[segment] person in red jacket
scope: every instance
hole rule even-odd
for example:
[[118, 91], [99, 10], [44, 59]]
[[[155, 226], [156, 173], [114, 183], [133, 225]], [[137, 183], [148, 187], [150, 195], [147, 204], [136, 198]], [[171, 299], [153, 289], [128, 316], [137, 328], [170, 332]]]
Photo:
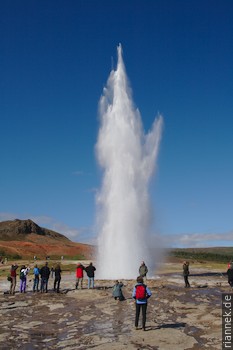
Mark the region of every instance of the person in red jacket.
[[11, 279], [10, 294], [15, 294], [16, 281], [16, 277], [17, 275], [16, 271], [18, 267], [18, 266], [15, 262], [11, 267], [10, 273]]
[[85, 267], [80, 263], [78, 263], [76, 269], [76, 289], [78, 289], [79, 283], [80, 281], [80, 286], [82, 290], [83, 282], [83, 272], [85, 269]]

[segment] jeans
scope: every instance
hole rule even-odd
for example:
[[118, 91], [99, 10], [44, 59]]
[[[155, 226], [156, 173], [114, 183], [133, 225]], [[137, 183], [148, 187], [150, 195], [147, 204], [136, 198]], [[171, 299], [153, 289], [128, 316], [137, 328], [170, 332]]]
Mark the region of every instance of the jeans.
[[[93, 288], [94, 288], [94, 277], [88, 277], [88, 289]], [[92, 284], [92, 288], [91, 286]]]
[[47, 294], [48, 288], [48, 278], [42, 277], [41, 278], [41, 292], [44, 292], [44, 290]]
[[35, 275], [34, 278], [33, 288], [33, 292], [35, 292], [35, 290], [39, 291], [39, 276]]
[[147, 303], [139, 304], [136, 303], [136, 310], [135, 323], [135, 327], [138, 327], [139, 318], [140, 314], [140, 310], [142, 309], [142, 328], [145, 329], [146, 319]]

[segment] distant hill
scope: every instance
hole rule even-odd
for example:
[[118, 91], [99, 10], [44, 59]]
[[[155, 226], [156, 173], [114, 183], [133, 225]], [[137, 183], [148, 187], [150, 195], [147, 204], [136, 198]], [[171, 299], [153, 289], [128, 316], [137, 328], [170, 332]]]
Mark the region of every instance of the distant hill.
[[25, 240], [30, 239], [30, 235], [32, 234], [36, 234], [42, 236], [49, 237], [54, 239], [59, 240], [69, 241], [69, 239], [63, 235], [54, 231], [38, 226], [36, 223], [29, 219], [27, 220], [22, 220], [16, 219], [13, 221], [6, 221], [0, 222], [0, 240]]
[[36, 255], [39, 258], [43, 259], [47, 256], [57, 258], [63, 256], [68, 258], [89, 259], [94, 255], [94, 248], [90, 245], [73, 242], [63, 235], [57, 232], [41, 227], [31, 220], [22, 220], [16, 219], [12, 221], [6, 221], [0, 222], [0, 256], [7, 256], [14, 259], [25, 258], [32, 258]]

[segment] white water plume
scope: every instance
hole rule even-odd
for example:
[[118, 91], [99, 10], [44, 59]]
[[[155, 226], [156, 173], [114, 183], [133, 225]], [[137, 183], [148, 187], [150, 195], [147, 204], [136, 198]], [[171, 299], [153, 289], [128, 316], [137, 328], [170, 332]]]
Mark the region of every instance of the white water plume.
[[162, 117], [158, 116], [148, 134], [144, 133], [139, 111], [134, 106], [122, 56], [122, 47], [118, 45], [118, 60], [117, 69], [112, 71], [100, 101], [100, 113], [101, 123], [96, 147], [97, 159], [103, 170], [103, 178], [101, 190], [97, 195], [97, 219], [98, 239], [97, 272], [99, 278], [108, 279], [124, 278], [129, 279], [136, 278], [141, 260], [145, 261], [147, 265], [152, 266], [154, 257], [150, 257], [151, 209], [148, 189], [150, 180], [155, 168], [162, 128]]

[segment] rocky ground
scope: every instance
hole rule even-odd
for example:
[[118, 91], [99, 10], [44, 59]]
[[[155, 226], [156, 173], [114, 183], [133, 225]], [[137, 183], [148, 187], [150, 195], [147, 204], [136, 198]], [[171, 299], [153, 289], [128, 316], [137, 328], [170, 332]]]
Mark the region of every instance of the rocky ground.
[[26, 294], [20, 294], [17, 287], [17, 293], [13, 296], [3, 293], [8, 290], [9, 282], [2, 278], [0, 282], [0, 313], [1, 317], [0, 330], [0, 349], [4, 350], [15, 349], [27, 350], [38, 349], [64, 349], [69, 350], [78, 349], [83, 350], [90, 349], [99, 350], [144, 349], [177, 350], [190, 349], [195, 350], [203, 348], [216, 350], [222, 348], [221, 319], [221, 294], [231, 292], [226, 279], [219, 271], [210, 271], [199, 268], [193, 271], [190, 277], [191, 289], [184, 288], [182, 275], [175, 273], [166, 273], [160, 274], [154, 279], [150, 279], [146, 282], [153, 294], [148, 303], [147, 324], [146, 332], [134, 329], [135, 304], [131, 297], [132, 291], [135, 281], [123, 281], [126, 300], [121, 302], [112, 299], [112, 281], [104, 281], [96, 280], [96, 288], [88, 291], [86, 279], [83, 290], [74, 290], [74, 274], [68, 273], [62, 277], [60, 294], [54, 293], [52, 289], [53, 283], [50, 279], [49, 290], [48, 294], [32, 293], [32, 279], [28, 278], [28, 288]]

